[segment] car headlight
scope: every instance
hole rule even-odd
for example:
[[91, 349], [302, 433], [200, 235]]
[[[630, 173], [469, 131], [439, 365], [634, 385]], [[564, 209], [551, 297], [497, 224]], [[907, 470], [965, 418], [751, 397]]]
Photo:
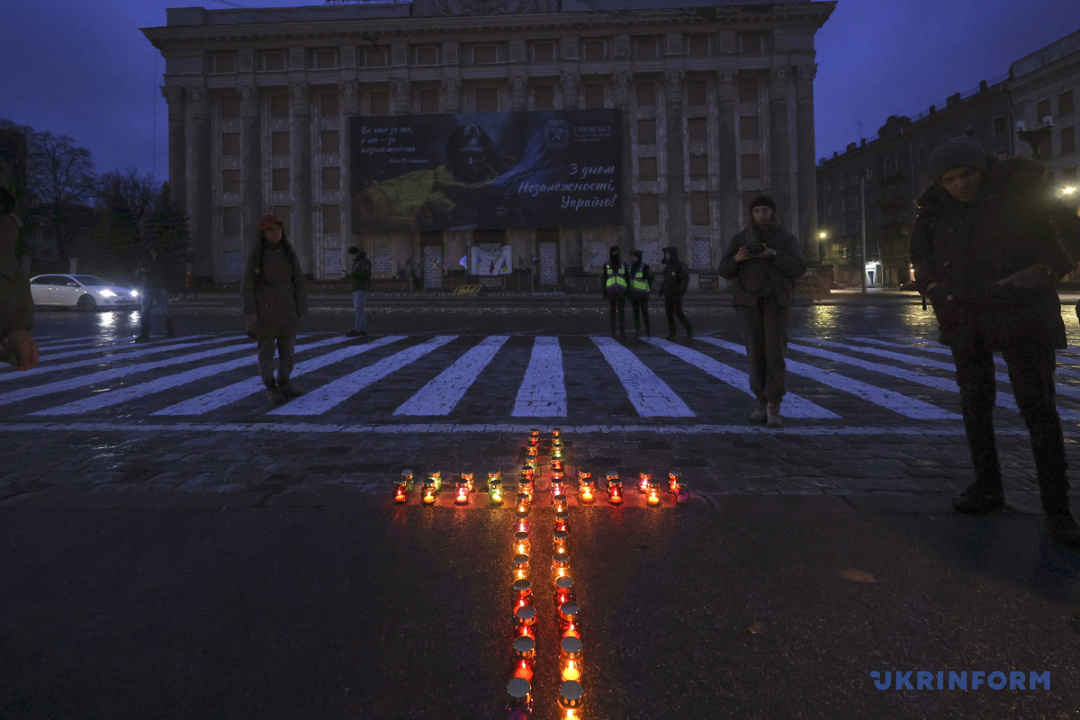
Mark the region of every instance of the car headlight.
[[111, 290], [107, 289], [103, 289], [99, 291], [101, 296], [107, 298], [112, 298], [116, 297], [116, 293]]
[[136, 290], [131, 290], [131, 297], [135, 298], [139, 297], [139, 292]]

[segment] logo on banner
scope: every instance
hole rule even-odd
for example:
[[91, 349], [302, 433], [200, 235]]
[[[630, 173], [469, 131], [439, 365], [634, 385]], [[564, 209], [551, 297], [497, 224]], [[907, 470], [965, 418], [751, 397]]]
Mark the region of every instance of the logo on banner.
[[569, 147], [569, 124], [564, 120], [552, 118], [545, 123], [545, 142], [547, 147], [551, 149], [564, 149]]

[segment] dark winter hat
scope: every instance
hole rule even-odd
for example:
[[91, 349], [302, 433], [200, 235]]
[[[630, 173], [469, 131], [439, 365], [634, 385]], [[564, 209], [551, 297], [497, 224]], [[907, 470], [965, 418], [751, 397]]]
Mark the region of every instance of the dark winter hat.
[[956, 167], [970, 167], [985, 173], [987, 165], [987, 153], [975, 138], [966, 135], [948, 139], [939, 144], [932, 152], [929, 159], [930, 174], [934, 180], [939, 180], [944, 173]]
[[275, 225], [282, 226], [282, 223], [276, 215], [269, 214], [263, 216], [259, 221], [257, 226], [259, 231], [264, 231]]
[[632, 256], [641, 259], [643, 256], [643, 251], [639, 250], [633, 250], [631, 253]]
[[346, 251], [350, 254], [359, 254], [359, 250], [357, 246], [352, 246]]
[[613, 245], [612, 247], [611, 245], [609, 252], [612, 253], [620, 253], [620, 249], [617, 245]]
[[777, 210], [775, 202], [769, 195], [759, 195], [752, 200], [749, 206], [751, 212], [755, 207], [764, 206], [769, 207], [775, 214]]

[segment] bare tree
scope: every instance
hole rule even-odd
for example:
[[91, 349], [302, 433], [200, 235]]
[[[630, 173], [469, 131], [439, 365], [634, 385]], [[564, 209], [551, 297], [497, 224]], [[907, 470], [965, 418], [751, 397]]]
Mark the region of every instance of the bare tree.
[[34, 132], [28, 138], [29, 143], [28, 184], [31, 196], [39, 214], [50, 221], [59, 252], [63, 256], [79, 228], [69, 222], [72, 207], [87, 204], [94, 195], [95, 187], [95, 177], [90, 152], [79, 146], [69, 136], [56, 136], [49, 132]]

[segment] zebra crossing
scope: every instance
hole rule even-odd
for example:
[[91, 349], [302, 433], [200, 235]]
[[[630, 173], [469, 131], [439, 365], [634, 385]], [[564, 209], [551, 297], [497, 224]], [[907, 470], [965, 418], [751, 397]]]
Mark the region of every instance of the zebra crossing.
[[[620, 426], [693, 428], [744, 426], [752, 405], [743, 347], [735, 338], [701, 337], [686, 343], [656, 338], [620, 341], [605, 336], [457, 335], [387, 335], [358, 341], [338, 335], [314, 334], [299, 338], [293, 382], [307, 393], [280, 406], [268, 403], [255, 368], [254, 344], [234, 335], [209, 334], [138, 346], [79, 338], [49, 340], [41, 366], [28, 372], [0, 371], [0, 423], [116, 424], [205, 422], [233, 426], [239, 423], [317, 423], [412, 426], [418, 421], [477, 425], [539, 421]], [[938, 427], [955, 433], [960, 421], [958, 397], [948, 350], [922, 338], [797, 337], [788, 344], [788, 391], [782, 410], [796, 428]], [[1080, 356], [1070, 349], [1059, 356], [1058, 390], [1060, 411], [1070, 433], [1080, 424]], [[999, 423], [1022, 427], [1006, 372], [997, 372]]]

